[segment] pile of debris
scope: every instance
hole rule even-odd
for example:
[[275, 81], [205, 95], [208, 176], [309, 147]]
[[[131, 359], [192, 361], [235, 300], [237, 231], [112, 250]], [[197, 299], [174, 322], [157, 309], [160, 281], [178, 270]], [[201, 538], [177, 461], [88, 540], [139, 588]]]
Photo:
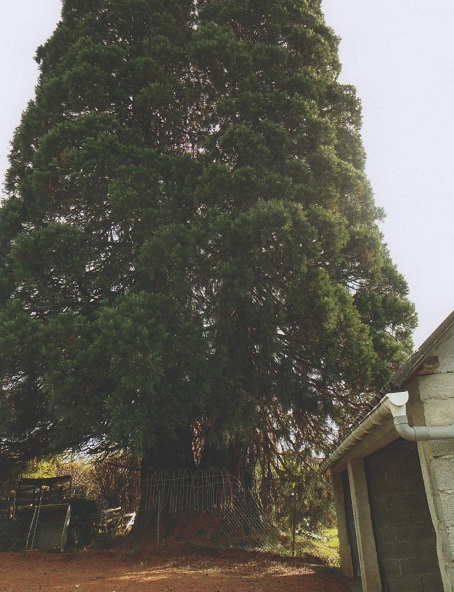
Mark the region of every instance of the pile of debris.
[[39, 549], [46, 550], [59, 549], [63, 552], [67, 547], [87, 544], [92, 536], [96, 525], [97, 505], [95, 501], [72, 497], [72, 479], [70, 475], [49, 478], [24, 478], [18, 481], [14, 495], [12, 515], [13, 520], [17, 521], [26, 535], [25, 549]]

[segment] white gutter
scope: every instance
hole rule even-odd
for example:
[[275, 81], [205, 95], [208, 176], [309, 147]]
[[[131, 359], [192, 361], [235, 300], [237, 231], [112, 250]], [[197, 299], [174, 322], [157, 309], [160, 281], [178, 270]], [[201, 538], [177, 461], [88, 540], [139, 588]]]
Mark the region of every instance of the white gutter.
[[369, 433], [373, 431], [377, 426], [383, 423], [392, 415], [395, 427], [399, 435], [405, 439], [412, 441], [442, 439], [454, 439], [454, 425], [438, 426], [433, 426], [429, 427], [423, 426], [412, 427], [408, 425], [408, 418], [406, 412], [406, 407], [409, 397], [408, 392], [388, 393], [363, 419], [359, 425], [355, 427], [351, 433], [344, 439], [330, 456], [325, 459], [321, 466], [321, 470], [325, 471], [335, 464], [340, 459]]
[[386, 395], [361, 421], [343, 441], [339, 445], [329, 457], [326, 457], [321, 466], [322, 471], [327, 470], [339, 460], [345, 456], [345, 454], [364, 438], [364, 436], [373, 431], [379, 425], [380, 425], [390, 418], [391, 410], [388, 401], [388, 395]]
[[395, 427], [400, 436], [405, 439], [411, 441], [433, 440], [444, 439], [454, 439], [454, 425], [426, 426], [409, 426], [406, 411], [406, 406], [409, 396], [407, 391], [400, 393], [392, 393], [385, 396], [388, 401], [388, 406], [392, 414]]

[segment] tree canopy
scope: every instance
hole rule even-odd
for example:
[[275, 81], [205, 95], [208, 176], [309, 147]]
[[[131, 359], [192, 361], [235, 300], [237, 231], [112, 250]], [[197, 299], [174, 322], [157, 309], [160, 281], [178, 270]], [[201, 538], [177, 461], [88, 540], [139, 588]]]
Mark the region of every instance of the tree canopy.
[[336, 424], [340, 425], [357, 412], [369, 392], [382, 385], [410, 351], [415, 312], [407, 297], [407, 286], [391, 260], [378, 225], [381, 215], [364, 172], [360, 104], [353, 87], [339, 84], [338, 39], [324, 21], [319, 0], [64, 0], [61, 20], [51, 38], [36, 53], [41, 72], [35, 99], [29, 103], [14, 137], [6, 181], [7, 196], [0, 210], [0, 454], [18, 459], [85, 445], [100, 450], [128, 449], [137, 453], [157, 468], [190, 465], [194, 441], [199, 442], [201, 463], [265, 459], [285, 441], [294, 447], [320, 449]]

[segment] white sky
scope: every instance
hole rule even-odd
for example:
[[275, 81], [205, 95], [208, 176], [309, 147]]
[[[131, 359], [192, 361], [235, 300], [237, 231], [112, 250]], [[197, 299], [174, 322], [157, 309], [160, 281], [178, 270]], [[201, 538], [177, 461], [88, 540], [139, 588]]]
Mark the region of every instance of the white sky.
[[363, 142], [367, 155], [367, 173], [374, 191], [376, 203], [385, 209], [387, 218], [382, 228], [393, 260], [409, 284], [411, 298], [419, 315], [419, 326], [414, 335], [415, 346], [419, 346], [454, 308], [454, 165], [454, 0], [322, 0], [326, 21], [342, 39], [340, 46], [340, 59], [343, 66], [341, 81], [355, 86], [363, 106]]
[[[367, 155], [367, 172], [374, 190], [376, 203], [385, 209], [387, 218], [382, 228], [394, 262], [409, 284], [411, 300], [415, 303], [420, 323], [414, 335], [415, 346], [419, 346], [454, 308], [454, 168], [453, 164], [454, 132], [454, 0], [322, 0], [327, 22], [341, 38], [340, 59], [343, 66], [341, 81], [355, 86], [363, 105], [363, 141]], [[60, 0], [0, 0], [0, 74], [3, 83], [0, 87], [0, 177], [4, 177], [10, 140], [27, 103], [33, 96], [38, 73], [33, 57], [38, 46], [50, 36], [60, 16]]]

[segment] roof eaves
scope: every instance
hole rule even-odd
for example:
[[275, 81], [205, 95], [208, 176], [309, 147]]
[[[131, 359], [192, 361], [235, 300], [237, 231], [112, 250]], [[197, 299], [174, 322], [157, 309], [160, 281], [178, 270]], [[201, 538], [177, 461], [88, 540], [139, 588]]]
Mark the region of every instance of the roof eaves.
[[444, 336], [454, 324], [454, 310], [425, 341], [420, 347], [398, 371], [392, 377], [389, 384], [400, 389], [408, 380], [412, 378], [430, 352], [430, 351]]
[[[335, 444], [335, 446], [331, 452], [324, 460], [320, 466], [324, 473], [327, 470], [349, 450], [377, 425], [384, 421], [384, 412], [387, 410], [381, 404], [388, 393], [401, 391], [405, 385], [413, 378], [432, 349], [444, 336], [454, 324], [454, 310], [450, 315], [445, 319], [420, 347], [380, 390], [375, 396], [369, 404], [364, 415], [360, 415], [350, 428], [348, 434]], [[364, 430], [364, 424], [367, 424], [368, 430]]]

